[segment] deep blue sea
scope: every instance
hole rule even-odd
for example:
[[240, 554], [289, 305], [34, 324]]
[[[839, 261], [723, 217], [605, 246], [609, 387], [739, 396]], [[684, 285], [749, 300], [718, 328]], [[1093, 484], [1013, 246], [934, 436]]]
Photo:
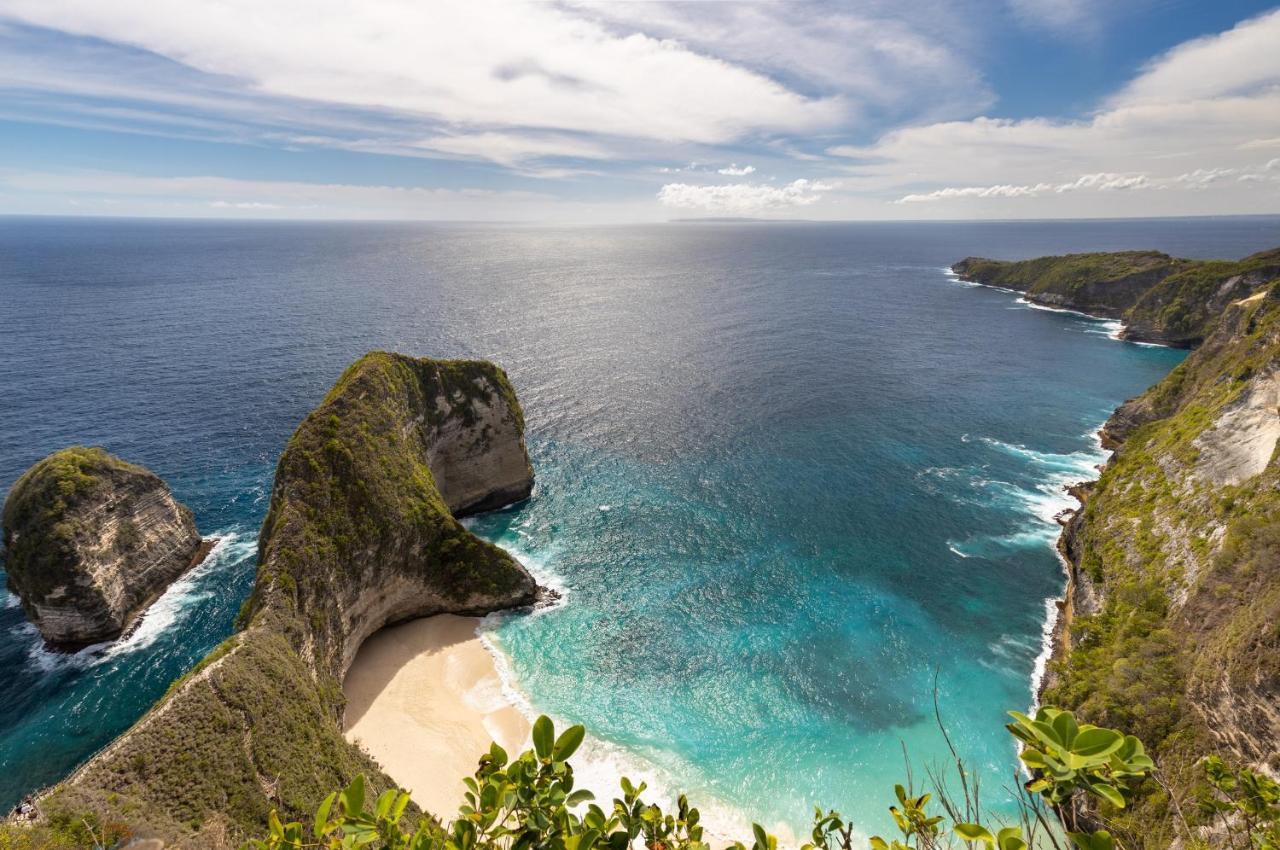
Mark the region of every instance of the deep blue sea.
[[40, 456], [71, 443], [96, 444], [155, 469], [195, 511], [202, 531], [225, 540], [206, 564], [176, 584], [126, 642], [62, 657], [45, 652], [11, 596], [0, 602], [0, 808], [60, 777], [130, 724], [228, 631], [253, 576], [255, 542], [283, 442], [351, 360], [370, 349], [495, 359], [509, 371], [524, 405], [538, 486], [531, 502], [473, 523], [565, 592], [562, 605], [540, 614], [501, 620], [491, 637], [505, 655], [513, 695], [595, 734], [583, 769], [602, 775], [619, 769], [685, 790], [717, 814], [803, 829], [814, 804], [842, 808], [864, 831], [883, 830], [905, 748], [918, 776], [944, 753], [931, 708], [935, 673], [942, 713], [962, 754], [983, 772], [988, 800], [998, 805], [1016, 767], [1002, 712], [1028, 706], [1048, 608], [1064, 579], [1051, 547], [1064, 484], [1092, 476], [1102, 457], [1093, 433], [1113, 407], [1165, 375], [1182, 353], [1115, 341], [1113, 324], [1026, 306], [1010, 293], [956, 283], [943, 269], [966, 254], [1016, 258], [1071, 251], [1155, 248], [1192, 257], [1235, 257], [1280, 244], [1280, 218], [1139, 221], [891, 224], [690, 224], [578, 229], [402, 224], [312, 224], [0, 219], [0, 493]]

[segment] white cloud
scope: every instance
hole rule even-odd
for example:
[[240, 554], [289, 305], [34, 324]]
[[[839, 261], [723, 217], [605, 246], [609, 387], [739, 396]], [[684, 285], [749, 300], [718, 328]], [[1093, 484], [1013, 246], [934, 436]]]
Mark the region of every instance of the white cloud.
[[806, 89], [843, 96], [856, 112], [915, 122], [967, 115], [994, 102], [994, 97], [974, 63], [984, 35], [971, 3], [952, 0], [915, 0], [909, 4], [891, 0], [862, 0], [855, 4], [833, 4], [829, 2], [750, 0], [730, 2], [632, 2], [625, 0], [572, 0], [574, 8], [623, 32], [636, 29], [681, 41], [700, 51], [765, 72], [776, 78], [802, 80]]
[[20, 193], [35, 200], [50, 199], [41, 211], [56, 211], [62, 202], [82, 209], [108, 206], [143, 215], [208, 215], [210, 210], [227, 215], [275, 215], [296, 218], [417, 219], [498, 219], [527, 220], [543, 218], [556, 199], [541, 193], [470, 188], [454, 189], [269, 180], [252, 180], [203, 175], [160, 177], [101, 171], [36, 172], [0, 170], [0, 193]]
[[811, 131], [838, 125], [848, 110], [837, 97], [806, 97], [755, 71], [638, 31], [619, 33], [563, 7], [529, 0], [431, 4], [371, 0], [355, 5], [339, 0], [189, 0], [156, 4], [150, 0], [1, 0], [0, 13], [25, 23], [139, 47], [206, 73], [237, 79], [256, 93], [399, 113], [469, 132], [487, 133], [496, 127], [550, 130], [672, 142], [721, 144], [753, 133]]
[[1275, 90], [1280, 83], [1280, 8], [1269, 13], [1240, 23], [1229, 31], [1200, 38], [1179, 45], [1149, 64], [1139, 76], [1110, 101], [1115, 109], [1147, 104], [1165, 104], [1205, 99], [1256, 95]]
[[1058, 32], [1091, 35], [1095, 33], [1101, 4], [1094, 0], [1008, 0], [1008, 4], [1015, 16], [1025, 24], [1038, 28]]
[[658, 193], [659, 202], [670, 207], [736, 215], [749, 215], [812, 205], [821, 199], [823, 193], [835, 188], [832, 184], [804, 179], [798, 179], [781, 187], [762, 184], [695, 185], [682, 183], [665, 184]]
[[1083, 190], [1114, 191], [1147, 187], [1151, 183], [1145, 175], [1126, 175], [1101, 172], [1081, 176], [1075, 180], [1059, 184], [1041, 183], [1030, 185], [1018, 185], [1004, 184], [981, 187], [949, 187], [925, 193], [909, 194], [899, 199], [896, 203], [917, 203], [962, 198], [1008, 198], [1031, 197], [1054, 193], [1059, 194]]
[[728, 166], [717, 170], [718, 174], [729, 176], [745, 176], [753, 173], [757, 170], [753, 166], [747, 165], [740, 167], [734, 162]]
[[[1260, 45], [1280, 45], [1280, 10], [1243, 22], [1228, 32], [1180, 46], [1149, 64], [1138, 77], [1091, 117], [1079, 120], [980, 118], [910, 127], [888, 133], [871, 145], [834, 147], [828, 152], [850, 159], [845, 187], [866, 194], [888, 194], [904, 202], [943, 201], [952, 215], [966, 203], [983, 203], [975, 214], [1141, 215], [1278, 211], [1280, 202], [1266, 181], [1225, 179], [1258, 170], [1256, 149], [1280, 135], [1280, 50], [1259, 49]], [[1164, 188], [1170, 192], [1155, 205], [1147, 193], [1127, 193], [1122, 197], [1075, 189]], [[1083, 173], [1103, 183], [1060, 189], [1065, 184], [1074, 184]], [[1122, 175], [1137, 181], [1131, 186], [1102, 185]], [[1236, 49], [1247, 62], [1227, 59]]]
[[275, 210], [282, 209], [281, 205], [272, 203], [253, 201], [246, 201], [232, 202], [221, 200], [210, 202], [210, 206], [216, 209], [260, 210]]

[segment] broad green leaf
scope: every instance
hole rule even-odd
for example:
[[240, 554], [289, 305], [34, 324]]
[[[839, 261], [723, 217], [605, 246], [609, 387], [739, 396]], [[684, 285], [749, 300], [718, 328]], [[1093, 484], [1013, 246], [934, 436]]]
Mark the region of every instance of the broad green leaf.
[[400, 792], [396, 802], [391, 812], [391, 818], [394, 822], [398, 823], [401, 819], [411, 799], [409, 794], [405, 792]]
[[1027, 844], [1023, 838], [1021, 832], [1021, 828], [1012, 826], [1002, 828], [997, 834], [996, 839], [997, 847], [1001, 850], [1026, 850]]
[[1080, 850], [1114, 850], [1114, 839], [1105, 829], [1092, 833], [1077, 833], [1069, 832], [1068, 835]]
[[1078, 734], [1079, 728], [1072, 714], [1064, 711], [1055, 716], [1051, 722], [1052, 727], [1059, 736], [1066, 747], [1071, 748], [1074, 740]]
[[966, 841], [982, 841], [989, 845], [994, 844], [995, 840], [994, 836], [985, 828], [977, 824], [967, 823], [956, 823], [954, 827], [954, 832]]
[[337, 792], [332, 792], [323, 801], [317, 811], [315, 817], [313, 831], [314, 837], [318, 839], [323, 837], [327, 830], [329, 821], [329, 815], [333, 804], [337, 796]]
[[545, 715], [540, 715], [532, 726], [532, 737], [537, 758], [544, 760], [550, 758], [553, 749], [554, 737], [554, 727], [550, 718]]
[[1124, 743], [1124, 737], [1112, 730], [1093, 727], [1086, 727], [1078, 733], [1070, 750], [1072, 754], [1092, 759], [1103, 759], [1120, 748]]
[[585, 736], [585, 727], [581, 724], [572, 726], [559, 736], [553, 747], [553, 761], [562, 762], [567, 761], [580, 746]]
[[580, 804], [594, 799], [594, 795], [589, 790], [581, 789], [569, 794], [564, 804], [570, 808]]
[[364, 776], [358, 773], [341, 795], [344, 814], [351, 816], [359, 814], [363, 810], [364, 792]]
[[376, 818], [381, 819], [386, 818], [390, 811], [399, 792], [395, 789], [388, 789], [382, 793], [376, 801], [374, 813]]
[[1124, 798], [1118, 789], [1111, 785], [1106, 783], [1099, 782], [1088, 784], [1089, 790], [1098, 796], [1106, 800], [1118, 808], [1124, 808], [1125, 804]]

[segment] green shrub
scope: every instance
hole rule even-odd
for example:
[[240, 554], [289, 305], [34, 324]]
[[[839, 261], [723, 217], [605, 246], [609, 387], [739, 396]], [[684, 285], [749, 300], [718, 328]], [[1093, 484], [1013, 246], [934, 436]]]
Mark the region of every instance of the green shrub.
[[[495, 742], [481, 759], [475, 775], [464, 780], [468, 792], [455, 820], [447, 826], [427, 817], [403, 824], [411, 800], [405, 791], [390, 789], [368, 802], [362, 775], [323, 800], [310, 824], [282, 822], [275, 811], [270, 812], [267, 836], [247, 841], [243, 850], [347, 850], [366, 847], [375, 850], [622, 850], [641, 844], [648, 850], [709, 850], [698, 811], [681, 795], [670, 813], [641, 797], [646, 787], [621, 778], [621, 793], [608, 810], [595, 803], [592, 792], [576, 788], [570, 758], [585, 738], [584, 726], [572, 726], [557, 737], [551, 720], [543, 715], [533, 724], [533, 748], [512, 759]], [[1045, 823], [1042, 799], [1060, 813], [1075, 805], [1077, 798], [1089, 796], [1122, 807], [1133, 782], [1146, 776], [1154, 767], [1137, 739], [1112, 730], [1078, 724], [1069, 712], [1043, 707], [1034, 720], [1015, 712], [1010, 731], [1026, 744], [1021, 758], [1036, 773], [1024, 788], [1022, 824], [991, 828], [955, 817], [960, 808], [941, 791], [942, 804], [952, 818], [927, 811], [932, 794], [916, 794], [900, 784], [894, 788], [898, 803], [889, 809], [901, 835], [889, 841], [878, 836], [870, 838], [871, 850], [935, 850], [978, 844], [994, 850], [1024, 850], [1035, 845], [1065, 850], [1054, 830]], [[853, 850], [852, 830], [837, 812], [817, 809], [810, 838], [800, 850]], [[1066, 833], [1079, 850], [1113, 850], [1124, 847], [1107, 830], [1077, 830]], [[777, 850], [777, 838], [753, 823], [750, 843], [734, 842], [729, 850]], [[965, 812], [973, 811], [966, 788]], [[956, 763], [964, 784], [964, 764]], [[1047, 844], [1034, 844], [1038, 833]]]

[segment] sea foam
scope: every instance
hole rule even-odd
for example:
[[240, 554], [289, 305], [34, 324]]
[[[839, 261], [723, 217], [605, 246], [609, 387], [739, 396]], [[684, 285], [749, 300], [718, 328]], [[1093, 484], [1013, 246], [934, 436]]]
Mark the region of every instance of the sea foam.
[[202, 562], [175, 581], [140, 616], [139, 620], [124, 638], [89, 645], [73, 653], [56, 652], [47, 648], [36, 627], [25, 621], [19, 629], [22, 639], [29, 643], [27, 654], [29, 665], [45, 674], [66, 670], [86, 669], [148, 648], [180, 621], [185, 611], [212, 595], [213, 591], [207, 585], [206, 580], [226, 567], [239, 563], [256, 554], [257, 538], [230, 529], [213, 533], [218, 541]]

